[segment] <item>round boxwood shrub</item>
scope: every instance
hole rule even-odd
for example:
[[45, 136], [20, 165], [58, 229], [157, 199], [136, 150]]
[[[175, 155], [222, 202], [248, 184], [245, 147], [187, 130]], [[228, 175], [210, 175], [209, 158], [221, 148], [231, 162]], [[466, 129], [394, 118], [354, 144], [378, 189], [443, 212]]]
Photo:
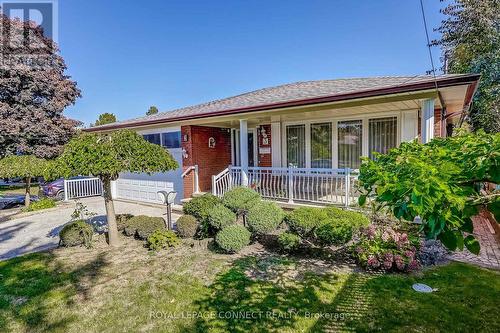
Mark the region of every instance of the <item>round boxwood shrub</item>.
[[185, 238], [191, 238], [195, 236], [198, 228], [198, 223], [195, 217], [191, 215], [183, 215], [177, 219], [176, 224], [177, 232], [180, 237]]
[[210, 225], [219, 230], [236, 222], [236, 214], [228, 208], [221, 204], [218, 204], [210, 210], [207, 218]]
[[222, 199], [223, 204], [234, 212], [239, 213], [243, 211], [247, 211], [255, 205], [261, 198], [260, 194], [253, 190], [246, 187], [236, 187], [225, 193]]
[[226, 227], [217, 233], [215, 240], [219, 247], [220, 247], [229, 253], [234, 253], [239, 251], [250, 243], [251, 234], [246, 228], [241, 225], [234, 224]]
[[170, 230], [162, 229], [164, 230], [157, 230], [150, 235], [147, 239], [147, 245], [150, 250], [157, 251], [171, 247], [174, 247], [180, 244], [180, 240], [174, 232]]
[[130, 219], [134, 217], [134, 215], [130, 214], [118, 214], [117, 213], [116, 218], [117, 227], [119, 231], [123, 231], [128, 224]]
[[59, 245], [64, 246], [68, 246], [66, 247], [83, 245], [88, 248], [91, 246], [92, 238], [93, 234], [93, 230], [92, 226], [88, 224], [83, 220], [79, 220], [66, 224], [59, 233], [60, 239]]
[[139, 215], [134, 217], [130, 219], [127, 225], [124, 230], [125, 235], [130, 236], [135, 236], [140, 239], [146, 240], [154, 231], [159, 230], [166, 229], [166, 227], [164, 219], [160, 217], [152, 217], [143, 215]]
[[290, 232], [282, 232], [278, 237], [278, 242], [280, 249], [284, 252], [292, 252], [298, 249], [301, 243], [301, 239], [300, 236]]
[[206, 219], [208, 215], [208, 211], [216, 205], [221, 202], [219, 198], [211, 194], [205, 194], [201, 196], [193, 198], [187, 202], [183, 206], [183, 210], [184, 214], [191, 215], [195, 217], [202, 224]]
[[247, 222], [250, 230], [258, 234], [263, 234], [268, 233], [276, 229], [282, 221], [284, 217], [284, 212], [276, 203], [267, 201], [262, 201], [257, 203], [248, 211], [247, 216]]
[[306, 237], [310, 236], [313, 232], [315, 228], [322, 224], [324, 221], [328, 219], [328, 214], [324, 208], [305, 207], [301, 207], [296, 209], [290, 213], [286, 217], [286, 222], [289, 226], [292, 232], [296, 233], [302, 237]]

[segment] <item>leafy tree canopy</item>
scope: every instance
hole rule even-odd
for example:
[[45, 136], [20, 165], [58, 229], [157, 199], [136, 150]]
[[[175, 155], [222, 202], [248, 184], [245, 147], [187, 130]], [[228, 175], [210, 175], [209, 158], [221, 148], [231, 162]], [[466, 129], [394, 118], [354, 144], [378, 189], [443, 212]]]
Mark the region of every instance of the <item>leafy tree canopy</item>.
[[397, 218], [413, 221], [416, 216], [420, 216], [423, 221], [422, 229], [429, 238], [438, 237], [450, 250], [463, 249], [464, 244], [471, 252], [478, 253], [479, 244], [472, 235], [463, 238], [463, 232], [472, 233], [473, 227], [471, 217], [477, 213], [480, 206], [486, 206], [500, 221], [500, 194], [496, 193], [485, 196], [481, 195], [478, 184], [482, 182], [500, 183], [500, 134], [487, 134], [481, 131], [476, 134], [468, 134], [442, 139], [436, 139], [424, 145], [415, 142], [406, 143], [384, 155], [378, 154], [375, 160], [365, 159], [361, 167], [359, 179], [363, 194], [358, 201], [363, 205], [368, 197], [372, 197], [376, 209], [389, 208]]
[[481, 79], [468, 117], [469, 122], [473, 125], [474, 130], [482, 129], [492, 133], [500, 131], [500, 20], [500, 0], [455, 0], [440, 11], [447, 16], [442, 22], [440, 27], [436, 29], [441, 35], [441, 39], [433, 41], [433, 45], [437, 45], [442, 48], [443, 58], [447, 60], [448, 73], [481, 73]]
[[[80, 122], [64, 117], [63, 111], [66, 107], [74, 103], [80, 95], [80, 91], [74, 81], [65, 73], [66, 65], [63, 59], [58, 53], [57, 45], [50, 39], [45, 37], [41, 28], [32, 22], [24, 23], [18, 20], [11, 20], [5, 16], [0, 16], [0, 24], [7, 33], [0, 34], [0, 45], [2, 45], [2, 64], [0, 68], [0, 157], [22, 153], [24, 155], [35, 155], [42, 158], [52, 158], [58, 155], [62, 150], [63, 145], [76, 134], [76, 127]], [[29, 48], [28, 42], [36, 43], [36, 49]]]
[[146, 114], [147, 116], [157, 114], [159, 112], [157, 107], [155, 106], [150, 106], [150, 107], [147, 112]]
[[117, 121], [117, 119], [115, 115], [111, 113], [102, 113], [104, 114], [100, 114], [98, 119], [95, 123], [94, 126], [98, 126], [108, 124], [113, 123]]

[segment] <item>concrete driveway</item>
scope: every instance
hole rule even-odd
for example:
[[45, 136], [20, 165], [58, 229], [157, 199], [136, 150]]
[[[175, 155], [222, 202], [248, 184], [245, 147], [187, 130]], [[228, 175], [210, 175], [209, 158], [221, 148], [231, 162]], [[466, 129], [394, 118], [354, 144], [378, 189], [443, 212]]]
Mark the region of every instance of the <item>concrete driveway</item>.
[[[42, 251], [58, 246], [59, 239], [58, 235], [63, 226], [70, 221], [72, 213], [75, 207], [75, 201], [62, 205], [56, 209], [52, 209], [46, 212], [40, 212], [34, 215], [27, 216], [0, 223], [0, 260], [3, 260], [18, 256], [25, 253]], [[115, 201], [115, 210], [117, 214], [124, 213], [129, 213], [135, 215], [142, 215], [157, 216], [166, 218], [165, 213], [167, 208], [159, 206], [145, 205], [127, 202]], [[105, 216], [105, 211], [103, 199], [99, 197], [81, 199], [80, 201], [87, 206], [89, 210], [98, 214], [96, 219], [103, 220]], [[179, 214], [172, 214], [174, 222], [177, 218]]]

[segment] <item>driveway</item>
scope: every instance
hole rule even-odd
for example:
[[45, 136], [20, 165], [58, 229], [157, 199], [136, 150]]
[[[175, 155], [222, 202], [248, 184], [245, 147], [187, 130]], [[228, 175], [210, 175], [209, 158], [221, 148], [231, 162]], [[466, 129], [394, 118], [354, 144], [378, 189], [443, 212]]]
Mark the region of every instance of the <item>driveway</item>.
[[[59, 239], [58, 235], [63, 226], [71, 219], [71, 215], [75, 207], [75, 201], [61, 206], [57, 209], [38, 213], [34, 215], [23, 217], [0, 223], [0, 260], [3, 260], [15, 257], [25, 253], [42, 251], [58, 246]], [[135, 215], [144, 215], [164, 217], [166, 211], [165, 207], [145, 205], [135, 203], [115, 201], [115, 210], [117, 214], [124, 213], [129, 213]], [[102, 197], [96, 197], [79, 200], [87, 206], [89, 210], [98, 214], [97, 219], [102, 220], [105, 215], [104, 203]], [[172, 214], [174, 222], [179, 215]]]

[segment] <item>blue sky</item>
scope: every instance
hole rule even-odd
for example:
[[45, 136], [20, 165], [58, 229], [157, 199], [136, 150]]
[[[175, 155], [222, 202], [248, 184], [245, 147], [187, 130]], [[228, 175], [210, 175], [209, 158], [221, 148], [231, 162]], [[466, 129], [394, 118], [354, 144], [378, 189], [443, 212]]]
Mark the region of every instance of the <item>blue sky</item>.
[[[150, 105], [157, 105], [161, 112], [262, 88], [296, 81], [353, 77], [424, 74], [430, 67], [424, 29], [418, 0], [336, 1], [284, 1], [177, 1], [169, 0], [123, 1], [59, 0], [59, 45], [68, 66], [68, 73], [78, 84], [83, 96], [65, 112], [70, 117], [89, 123], [95, 120], [100, 113], [112, 112], [121, 120], [144, 115]], [[444, 5], [437, 0], [425, 0], [426, 13], [431, 36], [437, 36], [431, 29], [438, 26], [442, 17], [438, 9]], [[439, 49], [433, 48], [435, 63], [439, 66]]]

